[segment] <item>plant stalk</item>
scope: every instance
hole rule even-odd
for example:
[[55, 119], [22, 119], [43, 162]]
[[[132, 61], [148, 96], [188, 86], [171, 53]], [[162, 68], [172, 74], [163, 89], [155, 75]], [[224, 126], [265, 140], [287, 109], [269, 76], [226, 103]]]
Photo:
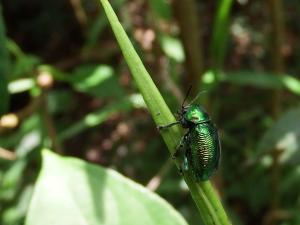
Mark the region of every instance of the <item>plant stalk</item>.
[[187, 80], [186, 84], [198, 84], [198, 82], [201, 78], [204, 71], [203, 52], [201, 37], [200, 22], [199, 17], [197, 11], [197, 5], [195, 0], [174, 0], [173, 5], [174, 10], [174, 14], [178, 23], [180, 30], [181, 40], [182, 40], [186, 57], [186, 69], [188, 73]]
[[[156, 124], [161, 125], [168, 124], [176, 121], [175, 119], [144, 66], [141, 60], [137, 54], [111, 6], [107, 0], [100, 0], [103, 6], [114, 33], [119, 44], [125, 59], [127, 62], [135, 81]], [[205, 225], [226, 225], [231, 224], [224, 210], [217, 194], [211, 185], [209, 181], [196, 183], [193, 179], [191, 174], [189, 172], [184, 174], [184, 178], [190, 190], [192, 196], [198, 208]], [[171, 154], [175, 152], [176, 147], [181, 137], [182, 133], [178, 126], [174, 126], [167, 130], [160, 132]], [[179, 162], [175, 161], [178, 168], [179, 166]]]

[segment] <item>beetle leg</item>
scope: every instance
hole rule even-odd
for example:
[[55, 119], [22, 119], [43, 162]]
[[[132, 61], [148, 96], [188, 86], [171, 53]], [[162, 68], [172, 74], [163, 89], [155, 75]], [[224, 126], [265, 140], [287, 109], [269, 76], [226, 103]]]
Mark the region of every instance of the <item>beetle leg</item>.
[[177, 121], [166, 125], [158, 125], [157, 128], [159, 130], [167, 129], [168, 128], [180, 123], [181, 122]]
[[176, 146], [176, 150], [175, 152], [172, 156], [172, 159], [176, 159], [178, 156], [180, 151], [185, 148], [186, 137], [185, 136], [182, 138], [181, 139], [177, 147]]
[[185, 155], [184, 160], [182, 163], [179, 168], [179, 173], [182, 177], [183, 174], [183, 171], [187, 171], [189, 167], [188, 166], [188, 161], [186, 156]]
[[188, 131], [181, 139], [177, 147], [176, 146], [176, 150], [175, 152], [172, 156], [172, 159], [176, 159], [178, 156], [180, 151], [186, 151], [187, 146], [186, 142], [187, 144], [187, 140], [189, 133]]
[[172, 159], [176, 159], [179, 155], [179, 153], [184, 146], [183, 143], [179, 142], [181, 143], [176, 147], [176, 151], [173, 153], [172, 158]]
[[183, 151], [184, 155], [183, 162], [181, 162], [179, 169], [180, 176], [181, 175], [183, 175], [183, 171], [187, 171], [188, 169], [188, 160], [186, 156], [186, 152], [188, 151], [188, 147], [187, 143], [189, 132], [187, 132], [181, 139], [177, 147], [176, 146], [176, 150], [172, 156], [172, 159], [176, 159], [179, 155], [179, 153]]

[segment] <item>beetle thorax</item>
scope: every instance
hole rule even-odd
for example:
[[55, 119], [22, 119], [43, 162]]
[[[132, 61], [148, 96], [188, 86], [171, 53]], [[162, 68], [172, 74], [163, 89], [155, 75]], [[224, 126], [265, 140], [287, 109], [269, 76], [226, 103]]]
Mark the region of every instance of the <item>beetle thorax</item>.
[[185, 120], [184, 122], [188, 124], [196, 124], [210, 120], [208, 115], [202, 107], [198, 105], [192, 105], [190, 106], [186, 106], [183, 111], [183, 118], [181, 119]]

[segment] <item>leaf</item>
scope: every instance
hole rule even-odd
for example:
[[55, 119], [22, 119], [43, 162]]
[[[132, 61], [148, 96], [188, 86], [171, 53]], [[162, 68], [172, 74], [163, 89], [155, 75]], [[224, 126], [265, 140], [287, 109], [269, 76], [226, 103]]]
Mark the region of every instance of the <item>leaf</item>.
[[22, 181], [23, 175], [24, 170], [27, 164], [27, 159], [22, 158], [14, 162], [13, 163], [10, 168], [6, 171], [5, 172], [1, 180], [0, 191], [0, 200], [3, 201], [7, 201], [11, 200], [16, 196], [17, 192], [19, 189]]
[[290, 162], [288, 163], [299, 164], [300, 162], [300, 106], [289, 110], [280, 117], [267, 131], [259, 142], [257, 148], [257, 153], [260, 154], [273, 150], [274, 148], [279, 149], [284, 151], [280, 156], [280, 162], [285, 163]]
[[37, 114], [33, 114], [28, 118], [21, 124], [19, 129], [13, 134], [0, 137], [0, 146], [4, 146], [9, 148], [13, 148], [17, 158], [16, 160], [11, 162], [11, 164], [7, 170], [3, 174], [0, 181], [0, 200], [13, 200], [17, 195], [23, 185], [27, 177], [24, 176], [24, 172], [30, 160], [30, 154], [36, 149], [40, 149], [42, 142], [42, 131], [43, 133], [41, 117]]
[[62, 141], [80, 133], [92, 127], [99, 125], [112, 115], [114, 113], [118, 112], [127, 111], [133, 108], [134, 102], [129, 99], [123, 99], [115, 103], [111, 104], [93, 112], [89, 113], [77, 122], [73, 123], [72, 125], [61, 132], [60, 132], [58, 136], [60, 141]]
[[26, 221], [26, 225], [80, 225], [78, 224], [95, 225], [106, 224], [139, 225], [143, 224], [164, 225], [187, 224], [180, 214], [164, 200], [140, 185], [132, 181], [118, 173], [110, 169], [106, 169], [90, 164], [78, 159], [66, 157], [61, 157], [47, 150], [42, 150], [43, 162], [42, 169], [37, 182], [27, 216]]
[[21, 56], [16, 59], [12, 66], [12, 72], [11, 77], [16, 79], [21, 77], [27, 74], [32, 75], [29, 73], [32, 73], [34, 69], [41, 61], [37, 56], [26, 54], [22, 54]]
[[257, 88], [278, 89], [282, 86], [280, 81], [276, 75], [269, 73], [262, 73], [250, 71], [241, 71], [239, 72], [229, 72], [225, 74], [226, 75], [220, 77], [222, 81], [223, 80], [234, 84], [241, 85], [247, 85], [257, 87]]
[[11, 94], [14, 94], [26, 91], [31, 89], [37, 86], [34, 79], [30, 78], [21, 78], [23, 79], [18, 79], [10, 82], [8, 85], [8, 89]]
[[182, 63], [185, 59], [184, 51], [183, 48], [182, 44], [179, 39], [166, 35], [161, 35], [160, 38], [162, 49], [166, 55], [170, 58], [171, 58], [177, 62]]
[[34, 55], [29, 54], [25, 54], [17, 44], [12, 40], [8, 39], [6, 43], [7, 43], [7, 48], [9, 52], [13, 55], [15, 59], [13, 63], [12, 64], [11, 70], [10, 79], [17, 79], [21, 77], [25, 74], [27, 74], [32, 73], [34, 68], [41, 62], [40, 58]]
[[16, 202], [15, 201], [13, 205], [11, 205], [3, 211], [2, 218], [2, 223], [6, 225], [11, 225], [22, 224], [27, 213], [33, 190], [33, 186], [32, 185], [28, 185], [24, 188], [23, 188], [21, 193]]
[[237, 85], [246, 86], [252, 86], [258, 88], [278, 90], [282, 89], [286, 89], [295, 94], [300, 95], [300, 80], [290, 75], [284, 74], [278, 76], [273, 73], [263, 72], [252, 71], [248, 71], [230, 72], [232, 71], [215, 73], [211, 70], [206, 71], [202, 78], [202, 82], [209, 85], [215, 83], [218, 79], [218, 81], [231, 83]]
[[[53, 90], [50, 92], [49, 92], [47, 96], [48, 110], [52, 115], [65, 113], [70, 109], [73, 104], [72, 97], [73, 99], [73, 93], [68, 90], [63, 89], [59, 89], [57, 90]], [[64, 103], [68, 102], [71, 104], [66, 104]]]
[[106, 97], [112, 97], [110, 96], [120, 97], [124, 95], [122, 88], [119, 84], [115, 76], [113, 68], [107, 65], [85, 65], [76, 69], [73, 73], [69, 78], [69, 80], [74, 86], [77, 90], [91, 94], [95, 96]]
[[227, 73], [227, 76], [220, 77], [221, 79], [226, 81], [229, 82], [240, 85], [248, 85], [261, 88], [272, 89], [286, 89], [290, 91], [295, 94], [300, 95], [300, 81], [297, 79], [289, 75], [285, 75], [283, 74], [279, 76], [276, 75], [272, 73], [260, 72], [243, 71], [241, 72], [231, 72]]
[[285, 200], [297, 201], [297, 199], [295, 199], [295, 195], [298, 195], [300, 186], [300, 178], [299, 180], [300, 172], [300, 168], [299, 164], [290, 169], [285, 175], [286, 176], [282, 176], [282, 181], [280, 187], [280, 191], [282, 196], [284, 196]]

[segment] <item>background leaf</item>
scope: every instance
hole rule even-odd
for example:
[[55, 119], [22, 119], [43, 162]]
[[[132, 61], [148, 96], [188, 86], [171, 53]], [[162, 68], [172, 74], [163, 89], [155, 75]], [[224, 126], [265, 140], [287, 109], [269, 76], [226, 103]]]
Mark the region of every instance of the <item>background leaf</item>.
[[86, 92], [99, 97], [105, 97], [112, 96], [121, 97], [124, 93], [120, 85], [119, 86], [115, 76], [113, 68], [107, 65], [86, 65], [76, 69], [69, 78], [69, 80], [74, 86], [78, 91]]
[[227, 44], [229, 33], [229, 27], [228, 25], [229, 23], [231, 7], [233, 2], [232, 0], [222, 0], [218, 1], [218, 9], [214, 23], [214, 27], [213, 31], [211, 49], [211, 54], [213, 61], [213, 69], [222, 69], [226, 52]]
[[257, 152], [259, 155], [266, 152], [270, 151], [275, 148], [283, 151], [280, 158], [281, 163], [287, 163], [287, 162], [295, 164], [299, 164], [300, 160], [300, 119], [299, 121], [300, 115], [300, 106], [289, 110], [280, 117], [278, 121], [273, 124], [262, 137], [258, 144], [257, 148]]

